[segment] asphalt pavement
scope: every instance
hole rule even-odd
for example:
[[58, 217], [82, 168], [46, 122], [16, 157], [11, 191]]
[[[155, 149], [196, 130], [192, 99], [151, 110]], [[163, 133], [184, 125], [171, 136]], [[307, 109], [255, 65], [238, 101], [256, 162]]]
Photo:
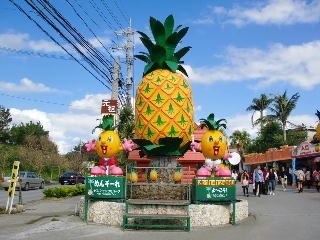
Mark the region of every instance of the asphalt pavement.
[[30, 239], [34, 240], [69, 239], [88, 239], [101, 240], [99, 239], [118, 240], [165, 239], [193, 240], [201, 238], [202, 240], [211, 239], [215, 239], [232, 240], [230, 239], [262, 240], [279, 239], [284, 240], [288, 239], [293, 240], [311, 240], [320, 239], [320, 194], [314, 189], [305, 189], [303, 193], [297, 193], [296, 189], [290, 187], [286, 192], [282, 191], [280, 186], [276, 189], [275, 196], [263, 195], [256, 197], [251, 194], [250, 197], [243, 197], [240, 186], [237, 187], [237, 199], [247, 199], [249, 203], [249, 217], [235, 225], [227, 225], [211, 227], [192, 227], [190, 232], [166, 230], [127, 230], [123, 231], [120, 227], [101, 225], [83, 222], [79, 217], [75, 215], [75, 209], [80, 197], [75, 197], [61, 200], [57, 199], [44, 200], [29, 202], [24, 205], [25, 211], [21, 213], [7, 215], [7, 214], [0, 215], [0, 239]]

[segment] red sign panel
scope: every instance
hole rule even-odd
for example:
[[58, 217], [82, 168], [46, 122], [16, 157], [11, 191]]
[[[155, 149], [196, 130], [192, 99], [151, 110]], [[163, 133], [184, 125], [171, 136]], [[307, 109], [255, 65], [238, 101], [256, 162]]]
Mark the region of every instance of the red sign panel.
[[118, 108], [117, 100], [102, 100], [101, 110], [101, 114], [116, 114], [117, 112], [117, 106]]

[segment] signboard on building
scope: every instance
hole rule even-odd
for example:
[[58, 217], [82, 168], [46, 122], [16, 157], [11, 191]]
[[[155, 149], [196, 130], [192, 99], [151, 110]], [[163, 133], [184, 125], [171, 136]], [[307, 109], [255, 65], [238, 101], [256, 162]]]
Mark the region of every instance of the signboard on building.
[[218, 202], [231, 201], [235, 201], [236, 197], [236, 180], [235, 180], [231, 178], [195, 178], [194, 181], [193, 198], [195, 202]]
[[101, 110], [101, 114], [117, 114], [118, 106], [117, 100], [107, 100], [103, 99], [102, 101]]
[[125, 197], [125, 178], [122, 176], [113, 176], [108, 175], [104, 176], [87, 176], [86, 179], [85, 193], [87, 197], [92, 198], [116, 199], [124, 199]]
[[308, 142], [302, 142], [300, 145], [293, 149], [293, 151], [292, 155], [294, 156], [298, 156], [314, 154], [320, 151], [315, 147], [317, 146]]

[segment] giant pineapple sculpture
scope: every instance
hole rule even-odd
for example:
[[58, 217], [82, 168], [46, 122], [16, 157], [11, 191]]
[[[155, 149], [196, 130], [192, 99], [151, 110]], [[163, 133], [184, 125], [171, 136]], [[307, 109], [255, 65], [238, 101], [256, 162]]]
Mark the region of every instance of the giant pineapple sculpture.
[[319, 123], [317, 124], [316, 131], [316, 137], [319, 142], [320, 142], [320, 113], [318, 109], [317, 112], [315, 114], [318, 118], [319, 119]]
[[154, 40], [154, 42], [144, 33], [139, 31], [141, 41], [147, 49], [148, 53], [143, 52], [135, 57], [147, 63], [144, 69], [143, 77], [137, 88], [135, 107], [135, 141], [143, 151], [144, 154], [153, 155], [182, 155], [189, 147], [193, 130], [193, 108], [191, 88], [186, 78], [184, 77], [187, 73], [181, 64], [181, 58], [189, 51], [191, 47], [185, 47], [175, 52], [177, 46], [188, 31], [187, 27], [180, 29], [181, 25], [174, 29], [174, 18], [170, 14], [163, 23], [150, 16], [150, 26]]

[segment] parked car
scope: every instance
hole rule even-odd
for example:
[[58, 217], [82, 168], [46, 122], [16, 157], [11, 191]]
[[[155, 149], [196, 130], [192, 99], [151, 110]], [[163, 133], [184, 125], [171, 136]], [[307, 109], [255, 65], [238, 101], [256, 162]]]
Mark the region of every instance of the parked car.
[[[19, 189], [21, 184], [22, 191], [23, 190], [27, 191], [30, 189], [35, 189], [37, 188], [42, 189], [44, 188], [45, 180], [33, 172], [24, 171], [20, 171], [22, 172], [19, 172], [19, 176], [17, 178], [16, 189]], [[7, 176], [2, 178], [2, 187], [7, 191], [9, 187], [10, 183], [11, 176]]]
[[63, 173], [59, 178], [59, 183], [62, 185], [67, 184], [71, 185], [72, 184], [80, 184], [78, 183], [84, 184], [85, 182], [85, 178], [81, 173], [75, 172], [67, 172]]

